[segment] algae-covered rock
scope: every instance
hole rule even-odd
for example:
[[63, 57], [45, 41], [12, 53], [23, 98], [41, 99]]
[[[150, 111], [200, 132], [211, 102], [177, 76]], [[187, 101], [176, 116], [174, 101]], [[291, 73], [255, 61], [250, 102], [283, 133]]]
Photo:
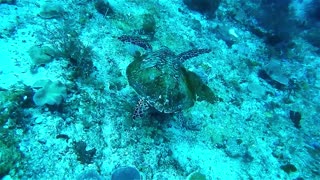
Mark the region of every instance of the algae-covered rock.
[[77, 180], [103, 180], [104, 178], [100, 176], [98, 172], [95, 170], [92, 169], [85, 171], [80, 174], [76, 179]]
[[60, 82], [61, 81], [56, 81], [54, 82], [50, 80], [39, 80], [41, 81], [37, 81], [33, 86], [33, 88], [41, 88], [34, 94], [33, 99], [34, 103], [39, 106], [46, 105], [44, 104], [53, 105], [59, 105], [66, 96], [67, 95], [67, 91], [65, 85]]
[[39, 65], [48, 63], [52, 61], [54, 57], [55, 53], [55, 52], [51, 47], [47, 46], [40, 46], [42, 47], [36, 46], [32, 46], [28, 51], [30, 56], [32, 60], [35, 65]]
[[144, 33], [148, 34], [153, 36], [156, 32], [156, 22], [154, 16], [151, 14], [145, 14], [143, 17], [143, 22], [142, 29]]
[[58, 3], [50, 2], [51, 3], [47, 3], [43, 5], [41, 10], [39, 14], [40, 17], [44, 19], [47, 19], [58, 18], [62, 17], [65, 12], [64, 8], [63, 8], [62, 4]]
[[286, 73], [286, 67], [283, 65], [278, 61], [272, 60], [265, 66], [264, 65], [264, 69], [269, 76], [275, 81], [283, 85], [285, 85], [287, 86], [289, 82], [289, 78], [287, 74]]
[[256, 98], [260, 98], [264, 96], [266, 92], [266, 91], [265, 87], [264, 87], [257, 83], [252, 82], [248, 84], [247, 88], [251, 93], [252, 96]]
[[196, 172], [191, 173], [187, 178], [187, 180], [206, 180], [207, 178], [205, 177], [207, 176], [201, 173], [196, 171]]
[[142, 178], [139, 171], [134, 167], [126, 166], [122, 167], [120, 167], [114, 170], [111, 177], [111, 180], [141, 180]]

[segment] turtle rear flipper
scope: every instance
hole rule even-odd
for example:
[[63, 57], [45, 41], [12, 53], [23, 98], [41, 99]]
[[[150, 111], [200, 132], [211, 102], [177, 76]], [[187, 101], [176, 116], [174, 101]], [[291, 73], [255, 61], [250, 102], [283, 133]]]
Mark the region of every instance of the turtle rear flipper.
[[187, 80], [187, 83], [190, 89], [194, 93], [198, 96], [197, 100], [200, 101], [204, 100], [212, 104], [218, 101], [220, 101], [220, 98], [216, 96], [213, 92], [201, 79], [196, 73], [189, 71], [188, 71], [184, 68], [182, 68], [182, 72], [183, 72]]

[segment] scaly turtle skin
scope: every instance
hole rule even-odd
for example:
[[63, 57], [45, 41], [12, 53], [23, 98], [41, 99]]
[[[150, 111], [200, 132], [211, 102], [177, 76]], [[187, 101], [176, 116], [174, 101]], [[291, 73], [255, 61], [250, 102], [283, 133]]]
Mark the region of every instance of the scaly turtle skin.
[[[158, 112], [169, 113], [179, 112], [192, 106], [193, 106], [198, 96], [198, 99], [205, 100], [211, 103], [215, 102], [217, 98], [208, 86], [206, 86], [196, 74], [186, 70], [182, 63], [186, 60], [211, 51], [210, 49], [200, 49], [192, 50], [176, 55], [166, 47], [157, 51], [152, 52], [144, 56], [135, 59], [127, 68], [126, 73], [129, 84], [143, 99], [139, 101], [133, 116], [134, 119], [141, 117], [148, 108], [148, 105], [155, 108]], [[122, 36], [118, 39], [124, 42], [128, 42], [139, 46], [146, 49], [151, 49], [150, 45], [142, 39], [136, 37], [126, 36]]]

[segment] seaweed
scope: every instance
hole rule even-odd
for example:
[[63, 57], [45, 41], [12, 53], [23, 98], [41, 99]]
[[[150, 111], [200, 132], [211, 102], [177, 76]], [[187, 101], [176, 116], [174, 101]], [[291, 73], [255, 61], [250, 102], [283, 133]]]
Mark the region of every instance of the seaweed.
[[0, 0], [0, 4], [3, 4], [1, 3], [12, 5], [16, 5], [16, 0]]
[[[291, 11], [289, 7], [291, 0], [262, 0], [258, 2], [261, 7], [253, 9], [250, 13], [253, 17], [255, 23], [250, 25], [253, 26], [250, 28], [253, 33], [259, 37], [263, 38], [264, 42], [272, 49], [274, 53], [279, 52], [286, 53], [296, 45], [292, 40], [297, 33], [299, 32], [300, 28], [297, 24], [293, 17], [293, 13]], [[279, 53], [275, 55], [283, 55]]]
[[293, 164], [289, 163], [286, 164], [279, 167], [288, 174], [290, 174], [292, 172], [296, 172], [297, 170], [297, 169]]
[[183, 0], [184, 4], [187, 5], [188, 8], [192, 10], [197, 11], [206, 16], [209, 18], [213, 18], [215, 14], [215, 12], [218, 8], [220, 4], [221, 0]]
[[65, 139], [68, 143], [69, 138], [70, 139], [68, 135], [64, 134], [59, 134], [55, 137], [58, 139]]
[[269, 84], [275, 88], [279, 90], [284, 90], [286, 89], [286, 85], [283, 84], [271, 78], [265, 70], [261, 69], [258, 72], [258, 77], [264, 80]]
[[[305, 11], [307, 19], [308, 20], [310, 21], [310, 26], [313, 26], [320, 22], [320, 4], [318, 0], [314, 0], [312, 1], [308, 4], [306, 11], [305, 9]], [[320, 24], [316, 25], [319, 26], [319, 25]]]
[[82, 141], [78, 141], [80, 142], [76, 142], [73, 144], [73, 148], [77, 156], [77, 160], [81, 162], [83, 164], [91, 164], [96, 153], [96, 149], [94, 148], [90, 150], [86, 150], [87, 145], [86, 142]]
[[56, 51], [56, 56], [61, 57], [66, 59], [70, 62], [72, 70], [73, 70], [72, 77], [76, 79], [79, 78], [86, 79], [93, 73], [95, 69], [92, 60], [95, 57], [92, 47], [83, 44], [83, 43], [80, 39], [81, 30], [80, 32], [81, 27], [77, 26], [74, 21], [70, 20], [65, 20], [61, 26], [54, 27], [54, 29], [46, 28], [48, 33], [47, 37]]
[[18, 135], [15, 130], [17, 128], [27, 129], [27, 124], [28, 122], [26, 116], [27, 116], [26, 109], [27, 109], [33, 106], [32, 97], [33, 93], [32, 89], [28, 86], [18, 86], [16, 85], [7, 89], [1, 88], [0, 93], [0, 140], [0, 178], [5, 175], [17, 165], [17, 161], [21, 160], [22, 156], [20, 152], [17, 148], [20, 141]]
[[293, 123], [294, 123], [294, 127], [295, 127], [299, 129], [301, 128], [300, 122], [301, 118], [301, 113], [299, 112], [294, 111], [290, 110], [290, 118]]
[[151, 36], [152, 38], [156, 32], [156, 22], [154, 16], [151, 14], [145, 14], [143, 17], [143, 22], [142, 29], [143, 33]]
[[3, 129], [2, 128], [5, 124], [9, 123], [10, 124], [10, 128], [17, 127], [21, 127], [26, 130], [27, 125], [25, 109], [29, 108], [34, 106], [32, 99], [33, 93], [33, 91], [31, 87], [23, 85], [22, 87], [20, 86], [14, 86], [9, 89], [10, 90], [3, 91], [0, 95], [1, 102], [0, 104], [1, 106], [0, 111], [1, 109], [0, 116], [0, 133]]

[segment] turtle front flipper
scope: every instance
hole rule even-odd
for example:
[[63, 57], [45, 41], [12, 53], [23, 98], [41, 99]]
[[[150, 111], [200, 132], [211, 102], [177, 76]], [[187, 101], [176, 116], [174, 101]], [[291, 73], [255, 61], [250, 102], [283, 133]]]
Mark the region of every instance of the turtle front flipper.
[[145, 40], [141, 38], [134, 36], [123, 35], [123, 36], [118, 37], [118, 38], [120, 41], [130, 43], [138, 46], [141, 47], [146, 50], [152, 50], [152, 46]]
[[211, 49], [192, 49], [194, 50], [190, 50], [182, 53], [177, 56], [180, 62], [182, 63], [187, 60], [194, 57], [199, 56], [199, 55], [211, 52]]
[[147, 112], [148, 111], [150, 107], [147, 101], [143, 98], [141, 99], [140, 99], [135, 107], [132, 117], [133, 120], [139, 119], [146, 116]]

